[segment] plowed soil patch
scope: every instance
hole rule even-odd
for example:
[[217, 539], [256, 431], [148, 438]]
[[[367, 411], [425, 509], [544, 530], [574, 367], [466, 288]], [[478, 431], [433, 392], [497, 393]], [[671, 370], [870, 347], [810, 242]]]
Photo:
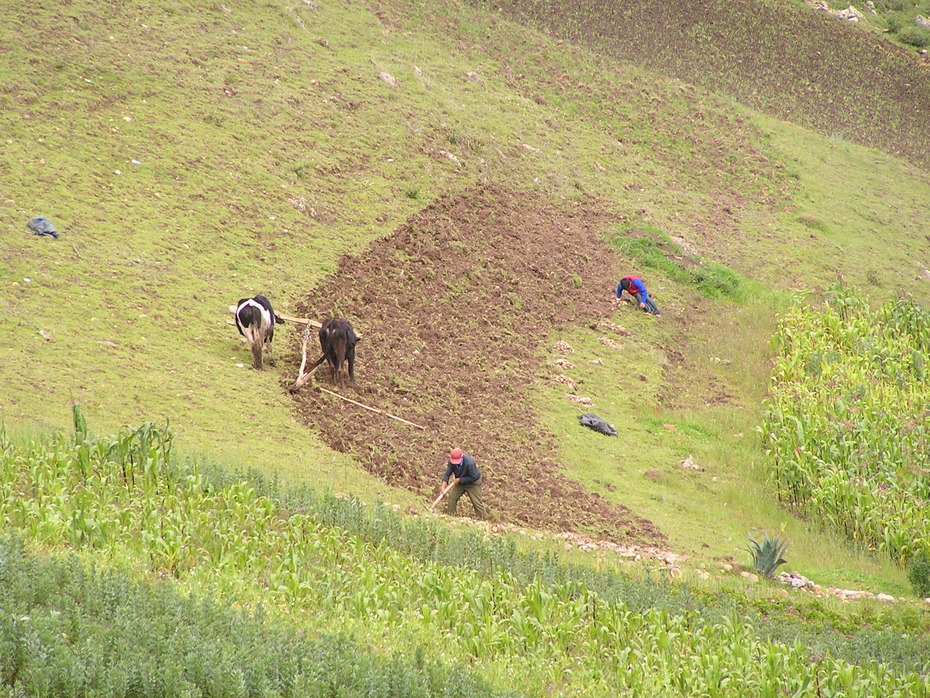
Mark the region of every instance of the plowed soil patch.
[[[659, 544], [666, 540], [653, 524], [583, 488], [562, 474], [551, 435], [540, 428], [530, 397], [535, 382], [552, 376], [542, 357], [545, 342], [554, 342], [552, 330], [595, 321], [610, 314], [609, 298], [616, 258], [600, 236], [612, 217], [595, 202], [556, 204], [538, 195], [512, 194], [495, 188], [483, 188], [440, 200], [361, 255], [342, 258], [336, 273], [308, 296], [299, 311], [317, 319], [334, 315], [348, 317], [364, 337], [357, 349], [357, 385], [341, 390], [346, 396], [427, 427], [422, 431], [340, 400], [309, 386], [294, 397], [299, 413], [334, 449], [354, 455], [368, 470], [392, 485], [410, 489], [429, 501], [437, 492], [449, 448], [458, 445], [475, 457], [484, 474], [486, 500], [492, 513], [505, 522], [552, 530], [581, 532], [617, 542]], [[331, 387], [326, 372], [317, 373], [320, 385]], [[459, 509], [471, 510], [466, 497]]]

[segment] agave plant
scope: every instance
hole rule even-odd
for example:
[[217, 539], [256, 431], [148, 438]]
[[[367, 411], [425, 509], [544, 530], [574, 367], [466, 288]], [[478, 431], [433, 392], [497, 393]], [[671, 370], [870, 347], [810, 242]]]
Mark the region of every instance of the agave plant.
[[779, 566], [787, 562], [782, 556], [788, 548], [788, 541], [777, 536], [773, 539], [766, 533], [760, 544], [750, 533], [749, 540], [749, 551], [753, 557], [754, 568], [762, 575], [768, 578], [773, 577], [776, 570]]

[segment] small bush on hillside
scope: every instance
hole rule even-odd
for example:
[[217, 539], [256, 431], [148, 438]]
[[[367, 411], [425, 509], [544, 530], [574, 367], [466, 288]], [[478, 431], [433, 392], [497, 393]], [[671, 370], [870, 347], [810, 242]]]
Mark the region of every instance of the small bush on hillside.
[[788, 548], [788, 541], [777, 536], [773, 539], [765, 534], [761, 543], [750, 534], [749, 552], [752, 554], [754, 567], [760, 574], [768, 578], [772, 578], [777, 568], [787, 562], [782, 556]]
[[908, 578], [916, 594], [922, 598], [930, 597], [930, 559], [924, 549], [920, 549], [914, 556], [908, 568]]
[[797, 221], [806, 227], [812, 230], [816, 230], [825, 233], [830, 231], [826, 223], [822, 220], [812, 215], [805, 214], [798, 217]]
[[930, 29], [923, 28], [915, 25], [901, 27], [897, 34], [899, 40], [906, 44], [920, 48], [930, 45]]
[[732, 298], [738, 298], [742, 291], [742, 279], [734, 272], [724, 266], [713, 263], [709, 263], [704, 267], [692, 269], [691, 274], [693, 281], [704, 295], [711, 298], [722, 296]]
[[888, 15], [884, 18], [886, 27], [891, 33], [896, 33], [909, 24], [909, 19], [903, 14], [893, 13]]

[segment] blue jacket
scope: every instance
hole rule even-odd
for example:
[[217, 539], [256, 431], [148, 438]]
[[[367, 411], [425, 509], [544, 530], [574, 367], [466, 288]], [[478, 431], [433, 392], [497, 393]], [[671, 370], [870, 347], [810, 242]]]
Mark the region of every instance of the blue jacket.
[[457, 465], [452, 464], [450, 460], [447, 464], [447, 469], [441, 481], [448, 482], [451, 475], [461, 479], [459, 484], [466, 485], [473, 484], [479, 481], [481, 477], [481, 472], [476, 466], [474, 459], [467, 454], [463, 454], [462, 462]]
[[[631, 287], [628, 291], [638, 302], [647, 303], [649, 299], [649, 296], [643, 281], [637, 277], [624, 277], [630, 279], [631, 283]], [[619, 300], [623, 291], [622, 287], [619, 283], [616, 290], [616, 296]]]

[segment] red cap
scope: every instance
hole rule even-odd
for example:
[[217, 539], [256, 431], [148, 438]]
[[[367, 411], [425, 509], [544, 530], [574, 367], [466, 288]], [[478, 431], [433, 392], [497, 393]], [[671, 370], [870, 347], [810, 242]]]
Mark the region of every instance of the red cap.
[[452, 464], [457, 465], [461, 463], [463, 458], [463, 453], [462, 449], [458, 448], [454, 448], [450, 453], [449, 460]]

